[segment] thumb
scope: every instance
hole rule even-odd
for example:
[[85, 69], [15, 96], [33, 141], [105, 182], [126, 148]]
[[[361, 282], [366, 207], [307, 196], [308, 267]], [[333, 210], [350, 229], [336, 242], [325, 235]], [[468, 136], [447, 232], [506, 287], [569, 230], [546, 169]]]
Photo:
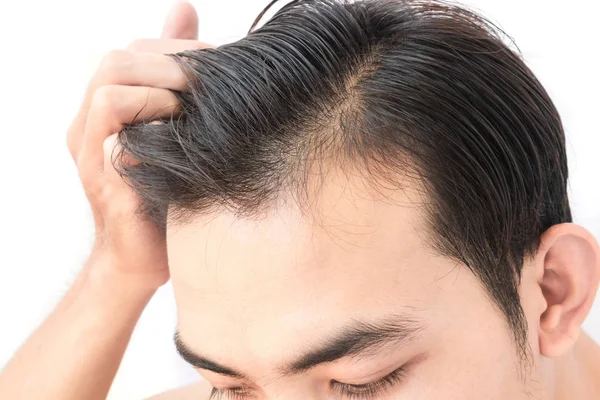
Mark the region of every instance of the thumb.
[[173, 5], [166, 19], [161, 36], [162, 39], [179, 39], [198, 40], [198, 16], [193, 5], [186, 1], [179, 0], [175, 5]]

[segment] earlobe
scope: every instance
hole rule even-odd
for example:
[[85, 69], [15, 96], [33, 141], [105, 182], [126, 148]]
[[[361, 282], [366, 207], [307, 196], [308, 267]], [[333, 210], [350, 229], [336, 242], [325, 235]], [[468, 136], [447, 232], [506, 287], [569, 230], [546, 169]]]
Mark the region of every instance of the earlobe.
[[566, 223], [552, 226], [542, 236], [539, 250], [536, 258], [543, 267], [543, 273], [539, 281], [540, 286], [547, 305], [540, 317], [540, 324], [539, 345], [541, 354], [547, 357], [556, 357], [561, 355], [573, 345], [579, 336], [580, 328], [594, 301], [600, 280], [600, 249], [596, 240], [586, 229], [578, 225], [570, 223]]

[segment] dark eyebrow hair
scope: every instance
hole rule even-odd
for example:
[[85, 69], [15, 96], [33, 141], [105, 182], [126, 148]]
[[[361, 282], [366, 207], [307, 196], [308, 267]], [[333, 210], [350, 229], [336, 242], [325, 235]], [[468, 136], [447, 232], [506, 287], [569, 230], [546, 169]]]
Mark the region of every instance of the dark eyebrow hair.
[[[282, 377], [301, 373], [322, 364], [335, 361], [345, 357], [367, 357], [376, 353], [389, 346], [406, 344], [411, 340], [423, 329], [424, 325], [412, 317], [402, 314], [394, 314], [383, 319], [374, 321], [352, 320], [336, 334], [325, 340], [321, 344], [309, 349], [306, 353], [293, 362], [278, 368]], [[219, 374], [250, 381], [249, 375], [232, 368], [219, 364], [192, 350], [182, 339], [178, 329], [174, 336], [174, 340], [177, 351], [184, 360], [195, 367], [212, 371]]]

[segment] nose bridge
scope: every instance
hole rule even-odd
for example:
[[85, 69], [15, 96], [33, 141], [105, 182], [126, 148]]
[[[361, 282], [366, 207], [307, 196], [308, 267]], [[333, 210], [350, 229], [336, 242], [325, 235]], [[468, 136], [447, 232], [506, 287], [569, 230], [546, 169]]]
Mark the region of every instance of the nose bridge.
[[285, 390], [274, 391], [272, 395], [267, 398], [270, 400], [326, 400], [330, 398], [325, 395], [321, 394], [314, 390], [309, 387], [299, 385], [294, 388], [290, 387], [286, 387]]
[[272, 381], [270, 384], [266, 384], [264, 388], [266, 395], [266, 399], [271, 400], [327, 400], [331, 398], [323, 386], [325, 384], [314, 377], [310, 373], [292, 377], [286, 377]]

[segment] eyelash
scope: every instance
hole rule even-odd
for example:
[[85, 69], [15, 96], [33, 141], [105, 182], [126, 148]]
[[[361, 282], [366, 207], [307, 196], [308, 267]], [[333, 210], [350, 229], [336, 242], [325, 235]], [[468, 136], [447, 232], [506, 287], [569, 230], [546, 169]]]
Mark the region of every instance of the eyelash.
[[371, 399], [378, 398], [384, 395], [387, 390], [389, 390], [398, 384], [402, 382], [406, 374], [404, 368], [398, 368], [398, 369], [376, 381], [358, 385], [354, 385], [337, 382], [332, 382], [333, 388], [340, 394], [347, 397], [349, 399]]
[[[399, 368], [386, 376], [376, 381], [359, 385], [355, 385], [332, 381], [332, 387], [337, 393], [348, 399], [361, 399], [365, 400], [374, 399], [384, 395], [386, 391], [392, 388], [403, 381], [406, 374], [404, 368]], [[249, 394], [243, 387], [235, 387], [228, 389], [221, 389], [213, 388], [209, 400], [221, 400], [228, 395], [227, 399], [234, 400], [241, 400], [248, 399]]]
[[235, 400], [243, 400], [248, 398], [248, 395], [245, 389], [241, 387], [236, 387], [228, 389], [218, 389], [213, 387], [210, 395], [209, 400], [221, 400], [225, 397], [222, 396], [227, 396], [228, 399]]

